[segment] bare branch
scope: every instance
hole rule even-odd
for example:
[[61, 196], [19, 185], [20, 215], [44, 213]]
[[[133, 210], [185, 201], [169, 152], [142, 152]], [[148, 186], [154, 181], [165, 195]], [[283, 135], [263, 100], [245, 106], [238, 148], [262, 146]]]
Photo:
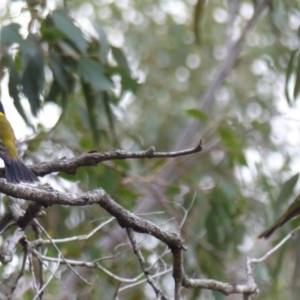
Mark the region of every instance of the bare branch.
[[246, 262], [246, 270], [247, 280], [246, 285], [250, 287], [252, 287], [253, 291], [254, 290], [256, 291], [253, 293], [244, 293], [244, 299], [251, 299], [251, 297], [253, 294], [257, 294], [259, 291], [259, 290], [255, 282], [252, 271], [251, 259], [247, 257]]
[[105, 226], [114, 220], [116, 219], [113, 217], [102, 223], [95, 228], [88, 234], [77, 236], [67, 238], [59, 239], [51, 239], [51, 242], [50, 240], [38, 239], [35, 241], [31, 242], [31, 244], [35, 247], [39, 245], [43, 245], [55, 243], [55, 244], [62, 243], [66, 243], [74, 241], [86, 240], [88, 239], [98, 231]]
[[[56, 250], [59, 254], [63, 261], [65, 261], [67, 265], [73, 272], [79, 278], [84, 282], [89, 285], [93, 285], [89, 282], [78, 273], [67, 261], [59, 249], [56, 245], [52, 240], [52, 239], [46, 230], [35, 220], [34, 221], [34, 222], [41, 230], [47, 237], [51, 242], [51, 243]], [[29, 247], [30, 243], [28, 246]]]
[[[35, 202], [32, 202], [28, 207], [24, 216], [21, 220], [25, 220], [29, 222], [28, 225], [34, 218], [34, 216], [41, 212], [41, 205]], [[40, 259], [38, 265], [39, 282], [39, 286], [40, 292], [38, 293], [40, 300], [42, 300], [43, 296], [44, 293], [42, 288], [44, 284], [44, 280], [43, 263]], [[41, 239], [41, 228], [39, 227], [37, 222], [32, 222], [32, 228], [34, 232], [37, 239]], [[41, 252], [42, 251], [41, 246], [37, 246], [37, 250]], [[25, 227], [26, 226], [26, 222], [24, 222]], [[27, 214], [28, 210], [30, 212]], [[20, 225], [19, 221], [18, 224]]]
[[268, 258], [271, 255], [275, 252], [289, 240], [296, 232], [300, 230], [300, 226], [299, 226], [293, 230], [284, 238], [276, 245], [264, 254], [262, 257], [258, 258], [251, 258], [250, 261], [251, 265], [253, 263], [258, 263], [262, 262]]
[[[132, 278], [126, 278], [120, 277], [114, 274], [102, 266], [96, 261], [92, 262], [74, 260], [70, 259], [65, 259], [60, 261], [60, 264], [65, 264], [73, 266], [79, 266], [89, 268], [97, 268], [104, 272], [107, 275], [113, 279], [119, 282], [124, 283], [130, 283], [137, 282], [143, 275], [143, 273], [142, 273], [135, 277], [131, 279]], [[45, 261], [54, 262], [58, 262], [57, 258], [49, 257], [41, 254], [37, 251], [34, 249], [30, 249], [30, 250], [33, 254], [34, 255], [38, 257], [42, 260]]]
[[238, 293], [236, 294], [256, 294], [258, 291], [257, 286], [252, 286], [245, 284], [232, 284], [215, 280], [209, 279], [195, 279], [189, 278], [186, 276], [184, 276], [183, 281], [183, 286], [187, 288], [200, 288], [209, 289], [213, 290], [218, 291], [226, 295]]
[[177, 249], [173, 250], [173, 276], [175, 284], [174, 297], [175, 300], [180, 300], [181, 298], [180, 292], [184, 276], [183, 265], [183, 257], [182, 250], [180, 249]]
[[41, 204], [41, 205], [50, 206], [54, 204], [59, 204], [73, 206], [83, 206], [95, 204], [98, 204], [117, 219], [121, 227], [127, 228], [129, 227], [137, 232], [149, 234], [157, 238], [166, 244], [171, 248], [180, 248], [187, 249], [180, 234], [163, 230], [158, 226], [147, 220], [134, 215], [114, 201], [104, 190], [100, 188], [96, 190], [85, 193], [79, 194], [64, 193], [57, 191], [50, 192], [39, 188], [8, 183], [4, 179], [0, 179], [0, 192], [4, 193], [8, 195], [28, 200], [35, 201]]
[[36, 293], [38, 293], [38, 289], [39, 290], [37, 286], [34, 270], [33, 257], [31, 253], [31, 252], [28, 251], [28, 257], [29, 267], [31, 274], [33, 283], [33, 287]]
[[[190, 278], [185, 274], [183, 274], [182, 286], [189, 288], [201, 288], [213, 290], [218, 291], [226, 295], [235, 294], [243, 294], [244, 299], [250, 299], [251, 295], [256, 294], [260, 291], [259, 290], [253, 276], [251, 265], [253, 261], [247, 257], [246, 264], [246, 273], [247, 279], [245, 284], [232, 284], [218, 281], [210, 279], [194, 279]], [[183, 271], [183, 265], [181, 260], [177, 264], [182, 266]], [[180, 260], [179, 258], [176, 260]], [[175, 258], [174, 263], [175, 265]]]
[[141, 252], [135, 239], [133, 231], [131, 228], [126, 228], [128, 236], [133, 248], [134, 252], [138, 258], [139, 261], [146, 278], [148, 283], [151, 285], [156, 294], [156, 297], [159, 299], [166, 300], [170, 298], [166, 297], [162, 291], [157, 285], [154, 281], [149, 271], [149, 269]]
[[8, 212], [1, 218], [0, 223], [0, 235], [11, 226], [16, 223], [18, 224], [21, 229], [23, 229], [36, 217], [43, 217], [46, 213], [40, 209], [43, 207], [39, 204], [34, 202], [34, 203], [29, 204], [25, 212], [20, 206], [20, 200], [13, 197], [8, 197], [10, 202], [8, 209]]
[[54, 277], [56, 272], [58, 271], [60, 265], [61, 259], [60, 260], [60, 255], [59, 253], [57, 265], [55, 270], [52, 272], [48, 279], [38, 291], [34, 298], [32, 299], [34, 300], [38, 299], [38, 297], [42, 296], [44, 290], [53, 278]]
[[114, 294], [114, 300], [119, 300], [118, 296], [119, 290], [121, 283], [118, 283], [116, 289], [115, 293]]
[[196, 197], [196, 192], [195, 192], [191, 202], [188, 208], [186, 209], [184, 209], [184, 216], [179, 226], [179, 227], [180, 232], [187, 218], [188, 214], [190, 211], [195, 201]]
[[[45, 268], [54, 276], [64, 289], [66, 289], [66, 287], [62, 282], [60, 278], [55, 274], [53, 273], [51, 269], [45, 261], [47, 261], [48, 260], [43, 258], [45, 257], [39, 253], [36, 249], [30, 247], [30, 246], [28, 247], [29, 244], [27, 243], [26, 245], [30, 254], [30, 257], [34, 256], [40, 263], [42, 263]], [[54, 262], [59, 263], [57, 258], [50, 261]], [[61, 262], [60, 260], [60, 264], [62, 264]], [[38, 292], [37, 289], [36, 292]]]
[[21, 201], [12, 197], [4, 197], [6, 198], [10, 201], [9, 202], [8, 210], [1, 219], [0, 222], [0, 234], [1, 234], [10, 227], [17, 222], [19, 218], [23, 216], [25, 212], [24, 212], [23, 208], [22, 210], [19, 203]]
[[18, 226], [23, 229], [29, 224], [31, 223], [33, 219], [37, 217], [41, 217], [45, 216], [45, 212], [43, 210], [42, 212], [43, 205], [42, 205], [37, 202], [33, 202], [29, 204], [25, 212], [17, 221]]
[[[147, 281], [147, 279], [143, 279], [135, 283], [131, 284], [129, 284], [125, 286], [124, 287], [119, 289], [119, 293], [120, 292], [133, 287], [143, 283]], [[172, 271], [172, 268], [168, 268], [170, 269], [167, 269], [161, 272], [155, 273], [157, 274], [152, 275], [153, 278], [159, 277]]]
[[[166, 152], [156, 152], [154, 147], [152, 145], [148, 150], [144, 151], [133, 152], [122, 150], [116, 150], [108, 152], [102, 153], [95, 151], [88, 152], [83, 154], [78, 157], [73, 158], [69, 159], [62, 159], [57, 161], [42, 163], [38, 165], [29, 167], [37, 176], [43, 176], [55, 172], [59, 172], [61, 171], [70, 174], [75, 174], [78, 168], [84, 166], [94, 166], [104, 161], [114, 160], [129, 159], [156, 158], [166, 158], [183, 156], [192, 154], [197, 153], [202, 151], [202, 141], [200, 141], [195, 147], [188, 149], [180, 151]], [[3, 167], [0, 171], [0, 176], [4, 178], [4, 170]]]
[[17, 228], [12, 236], [9, 237], [4, 243], [0, 251], [0, 261], [4, 264], [6, 264], [12, 261], [13, 257], [13, 255], [19, 242], [25, 238], [25, 234], [24, 231], [19, 228]]
[[10, 297], [8, 298], [13, 298], [12, 296], [20, 279], [24, 274], [26, 263], [28, 255], [28, 251], [27, 250], [26, 245], [23, 241], [23, 248], [24, 254], [22, 264], [22, 266], [19, 274], [15, 281], [15, 282], [12, 288], [11, 287]]

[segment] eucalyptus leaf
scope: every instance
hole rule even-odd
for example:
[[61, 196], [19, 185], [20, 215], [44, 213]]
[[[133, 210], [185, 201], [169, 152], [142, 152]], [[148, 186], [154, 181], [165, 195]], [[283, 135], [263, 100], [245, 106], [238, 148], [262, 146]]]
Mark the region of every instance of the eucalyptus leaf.
[[299, 51], [298, 49], [293, 51], [292, 50], [286, 72], [285, 88], [285, 92], [286, 98], [288, 103], [291, 104], [291, 99], [289, 93], [289, 86], [290, 80], [294, 70], [294, 63], [295, 57]]
[[275, 204], [275, 210], [278, 214], [279, 213], [282, 207], [287, 207], [288, 205], [288, 201], [292, 194], [293, 194], [295, 185], [297, 184], [299, 177], [299, 173], [297, 173], [291, 177], [283, 183], [281, 190], [278, 197], [277, 198]]
[[197, 119], [202, 122], [208, 121], [207, 120], [207, 115], [202, 111], [198, 109], [189, 109], [186, 111], [188, 115], [193, 117]]
[[70, 17], [65, 11], [61, 9], [56, 9], [58, 10], [53, 11], [51, 16], [54, 23], [56, 27], [60, 30], [67, 36], [70, 41], [72, 41], [77, 48], [82, 54], [86, 54], [88, 45], [87, 41], [86, 41], [80, 28], [75, 25], [74, 20], [70, 18]]
[[100, 64], [97, 60], [90, 58], [84, 57], [80, 58], [80, 59], [78, 63], [77, 70], [78, 72], [85, 82], [89, 83], [96, 91], [110, 91], [113, 86], [112, 82], [105, 76], [103, 67]]
[[293, 95], [295, 99], [299, 96], [300, 90], [300, 55], [298, 55], [298, 59], [297, 64], [295, 71], [295, 83]]
[[107, 61], [108, 55], [110, 48], [108, 39], [106, 34], [104, 30], [100, 24], [95, 22], [94, 21], [93, 26], [97, 32], [98, 36], [99, 46], [100, 52], [99, 50], [100, 58], [101, 62], [106, 63]]
[[20, 100], [19, 91], [18, 87], [20, 83], [20, 80], [18, 72], [13, 68], [11, 68], [9, 75], [9, 80], [8, 85], [9, 95], [13, 98], [15, 107], [16, 108], [18, 112], [26, 123], [28, 125], [32, 127], [32, 125], [27, 116], [24, 110]]
[[[41, 106], [41, 100], [40, 95], [42, 91], [44, 82], [44, 64], [41, 46], [36, 42], [36, 51], [35, 55], [23, 55], [23, 63], [24, 71], [21, 78], [22, 90], [25, 96], [27, 97], [30, 104], [31, 110], [34, 115], [36, 115]], [[29, 37], [33, 42], [34, 36]]]
[[119, 48], [112, 46], [111, 47], [112, 53], [114, 57], [117, 62], [118, 66], [122, 67], [130, 71], [130, 69], [126, 58], [122, 50]]

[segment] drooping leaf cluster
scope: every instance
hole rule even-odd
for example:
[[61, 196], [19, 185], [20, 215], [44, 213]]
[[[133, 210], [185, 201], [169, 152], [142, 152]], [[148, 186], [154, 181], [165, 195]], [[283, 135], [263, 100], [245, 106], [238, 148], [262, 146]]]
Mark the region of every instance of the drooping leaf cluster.
[[[122, 50], [109, 44], [106, 34], [99, 23], [93, 25], [96, 35], [83, 32], [74, 19], [63, 9], [59, 8], [49, 12], [44, 18], [42, 13], [38, 14], [38, 8], [36, 8], [36, 14], [32, 17], [31, 24], [28, 29], [28, 34], [25, 38], [20, 32], [21, 25], [13, 22], [1, 28], [1, 65], [9, 72], [9, 94], [13, 98], [15, 107], [26, 123], [31, 126], [31, 122], [23, 108], [21, 98], [25, 96], [29, 102], [32, 114], [36, 116], [45, 102], [50, 101], [56, 103], [65, 109], [68, 104], [72, 105], [74, 95], [78, 89], [82, 89], [93, 139], [95, 144], [99, 144], [101, 128], [99, 118], [97, 103], [101, 102], [106, 111], [102, 114], [107, 117], [112, 130], [114, 125], [114, 118], [111, 106], [117, 104], [125, 91], [136, 92], [138, 85], [135, 79], [133, 79], [125, 56]], [[117, 94], [113, 91], [114, 85], [112, 77], [116, 75], [121, 78], [121, 91]], [[33, 22], [38, 29], [34, 33]]]

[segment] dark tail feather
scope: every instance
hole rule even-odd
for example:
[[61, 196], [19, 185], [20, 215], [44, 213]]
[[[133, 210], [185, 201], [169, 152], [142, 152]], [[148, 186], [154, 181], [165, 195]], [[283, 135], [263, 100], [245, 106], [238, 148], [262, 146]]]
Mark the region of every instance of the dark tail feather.
[[5, 174], [7, 182], [15, 183], [24, 182], [33, 183], [39, 181], [39, 179], [30, 171], [19, 157], [11, 159], [10, 159], [9, 163], [5, 163]]
[[287, 211], [270, 227], [263, 232], [257, 237], [259, 238], [263, 238], [268, 239], [275, 231], [286, 223], [290, 220], [299, 215], [299, 207], [298, 202], [294, 201], [289, 207]]
[[268, 239], [277, 229], [283, 225], [283, 223], [276, 222], [275, 224], [263, 232], [257, 237], [259, 238], [263, 238]]

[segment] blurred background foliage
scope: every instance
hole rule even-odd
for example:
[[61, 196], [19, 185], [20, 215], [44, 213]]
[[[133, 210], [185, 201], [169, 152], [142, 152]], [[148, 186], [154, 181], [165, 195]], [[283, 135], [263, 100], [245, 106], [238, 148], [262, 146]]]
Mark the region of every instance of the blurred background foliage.
[[[135, 151], [153, 146], [161, 152], [194, 146], [202, 137], [205, 150], [200, 154], [173, 160], [112, 161], [90, 168], [80, 168], [74, 177], [61, 173], [44, 178], [59, 189], [67, 191], [85, 191], [101, 187], [126, 208], [146, 217], [166, 229], [178, 230], [187, 209], [191, 207], [181, 230], [188, 246], [185, 264], [187, 275], [217, 279], [235, 283], [245, 280], [244, 263], [246, 256], [260, 256], [299, 223], [295, 220], [280, 230], [272, 240], [266, 242], [255, 239], [261, 230], [272, 223], [299, 190], [298, 186], [300, 130], [299, 114], [300, 70], [299, 40], [300, 6], [298, 1], [272, 1], [245, 38], [242, 51], [232, 70], [215, 90], [209, 105], [202, 106], [201, 100], [211, 85], [220, 66], [227, 57], [228, 44], [233, 43], [253, 14], [255, 1], [116, 0], [56, 1], [41, 0], [11, 1], [1, 4], [1, 64], [2, 95], [7, 89], [11, 99], [1, 97], [4, 105], [11, 101], [25, 122], [36, 134], [27, 141], [26, 160], [34, 163], [78, 155], [89, 150], [107, 151], [117, 148]], [[255, 276], [261, 291], [257, 299], [296, 299], [299, 294], [300, 234], [267, 260], [256, 267]], [[81, 208], [55, 206], [47, 209], [47, 217], [41, 221], [53, 239], [88, 233], [110, 216], [102, 210], [94, 207]], [[79, 269], [80, 273], [93, 284], [89, 287], [65, 267], [59, 271], [65, 290], [55, 278], [46, 289], [46, 294], [60, 299], [72, 295], [77, 299], [89, 294], [89, 299], [112, 299], [117, 286], [116, 282], [99, 270]], [[59, 245], [65, 257], [89, 261], [109, 256], [129, 249], [123, 230], [113, 221], [88, 240]], [[157, 261], [152, 272], [164, 271], [171, 262], [164, 245], [142, 234], [139, 239], [144, 254], [149, 264]], [[132, 278], [140, 274], [137, 260], [129, 250], [121, 255], [100, 262], [104, 267], [121, 277]], [[142, 284], [120, 292], [120, 299], [151, 299], [155, 296], [148, 286]], [[209, 291], [183, 290], [184, 299], [224, 299], [221, 294]], [[8, 281], [21, 266], [21, 248], [10, 266], [0, 266], [1, 277]], [[165, 291], [171, 292], [173, 286], [171, 272], [157, 279]], [[18, 289], [23, 298], [31, 298], [33, 294], [29, 284]], [[57, 257], [56, 249], [48, 245], [47, 255]], [[56, 120], [52, 128], [46, 127], [47, 119]], [[7, 203], [3, 201], [0, 212], [5, 213]], [[49, 106], [54, 106], [59, 113], [53, 114]], [[30, 273], [28, 269], [26, 280], [30, 282]], [[227, 299], [238, 299], [233, 295]]]

